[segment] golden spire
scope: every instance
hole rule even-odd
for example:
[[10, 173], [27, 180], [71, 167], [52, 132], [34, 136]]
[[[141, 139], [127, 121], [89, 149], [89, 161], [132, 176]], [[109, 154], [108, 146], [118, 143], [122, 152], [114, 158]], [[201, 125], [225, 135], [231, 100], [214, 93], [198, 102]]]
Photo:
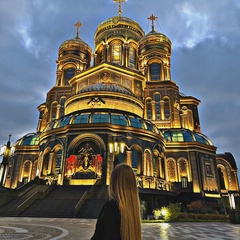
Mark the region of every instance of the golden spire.
[[152, 21], [152, 32], [156, 31], [154, 29], [154, 21], [158, 18], [152, 14], [148, 19], [151, 21]]
[[121, 16], [122, 12], [122, 3], [126, 1], [124, 0], [112, 0], [116, 3], [118, 3], [118, 15]]
[[77, 28], [76, 37], [77, 38], [79, 38], [80, 27], [84, 25], [79, 21], [73, 25]]

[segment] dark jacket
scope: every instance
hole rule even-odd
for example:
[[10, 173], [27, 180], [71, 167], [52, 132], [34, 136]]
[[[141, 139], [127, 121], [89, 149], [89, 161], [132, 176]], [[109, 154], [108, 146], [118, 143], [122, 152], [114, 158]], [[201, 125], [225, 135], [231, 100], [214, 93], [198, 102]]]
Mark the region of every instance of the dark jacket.
[[100, 213], [97, 221], [96, 226], [95, 232], [91, 240], [121, 240], [120, 229], [120, 222], [121, 224], [120, 217], [119, 208], [117, 203], [113, 200], [109, 200], [103, 207]]

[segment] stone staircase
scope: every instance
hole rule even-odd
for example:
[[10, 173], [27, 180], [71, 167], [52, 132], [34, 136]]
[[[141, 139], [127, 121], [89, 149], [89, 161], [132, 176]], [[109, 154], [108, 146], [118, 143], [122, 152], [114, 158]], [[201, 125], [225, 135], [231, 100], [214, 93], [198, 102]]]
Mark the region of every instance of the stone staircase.
[[98, 216], [101, 210], [103, 205], [108, 201], [108, 186], [104, 185], [94, 185], [92, 189], [91, 188], [91, 193], [89, 198], [87, 198], [81, 207], [80, 211], [76, 214], [76, 217], [81, 218], [85, 218], [94, 219], [98, 218]]
[[27, 217], [47, 217], [64, 218], [73, 217], [74, 215], [74, 209], [76, 205], [86, 191], [90, 190], [91, 186], [72, 186], [67, 185], [63, 186], [56, 186], [52, 192], [48, 194], [46, 198], [36, 200], [31, 206], [20, 214], [20, 216]]
[[49, 186], [43, 185], [38, 185], [34, 184], [36, 185], [32, 185], [27, 188], [26, 188], [12, 199], [11, 201], [0, 207], [0, 216], [18, 216], [19, 214], [18, 210], [17, 210], [20, 205], [24, 203], [27, 199], [33, 195], [34, 193], [43, 191]]

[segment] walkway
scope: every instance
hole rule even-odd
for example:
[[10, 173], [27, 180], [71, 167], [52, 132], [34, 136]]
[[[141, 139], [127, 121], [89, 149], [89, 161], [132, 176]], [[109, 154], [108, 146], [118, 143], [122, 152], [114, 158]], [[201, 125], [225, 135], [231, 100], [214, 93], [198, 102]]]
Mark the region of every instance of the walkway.
[[[93, 234], [95, 227], [96, 220], [88, 219], [66, 218], [27, 218], [17, 217], [19, 218], [10, 217], [8, 218], [0, 218], [0, 240], [11, 240], [15, 239], [22, 240], [48, 240], [46, 239], [56, 240], [60, 239], [65, 240], [89, 240]], [[230, 240], [240, 239], [240, 224], [235, 225], [228, 223], [142, 223], [143, 240], [175, 240], [187, 239], [191, 240], [195, 239]]]

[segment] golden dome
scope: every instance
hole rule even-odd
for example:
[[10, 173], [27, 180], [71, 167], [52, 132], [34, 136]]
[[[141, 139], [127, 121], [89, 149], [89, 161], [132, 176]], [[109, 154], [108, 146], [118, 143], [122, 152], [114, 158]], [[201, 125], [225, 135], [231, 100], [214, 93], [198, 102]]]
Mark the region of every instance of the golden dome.
[[107, 41], [105, 40], [111, 37], [121, 36], [125, 38], [131, 38], [138, 42], [144, 35], [144, 32], [140, 26], [137, 22], [129, 18], [120, 16], [116, 16], [108, 19], [99, 24], [96, 30], [94, 38], [95, 40], [95, 46], [96, 46], [102, 41]]
[[78, 55], [80, 54], [80, 52], [89, 54], [91, 57], [92, 53], [92, 50], [90, 46], [80, 38], [77, 35], [75, 38], [67, 40], [62, 43], [59, 48], [59, 57], [63, 56], [67, 54], [71, 54]]
[[151, 31], [140, 40], [138, 45], [139, 47], [139, 54], [141, 54], [148, 50], [155, 48], [156, 49], [160, 49], [165, 52], [163, 53], [171, 54], [172, 50], [172, 44], [169, 38], [165, 35], [156, 31]]

